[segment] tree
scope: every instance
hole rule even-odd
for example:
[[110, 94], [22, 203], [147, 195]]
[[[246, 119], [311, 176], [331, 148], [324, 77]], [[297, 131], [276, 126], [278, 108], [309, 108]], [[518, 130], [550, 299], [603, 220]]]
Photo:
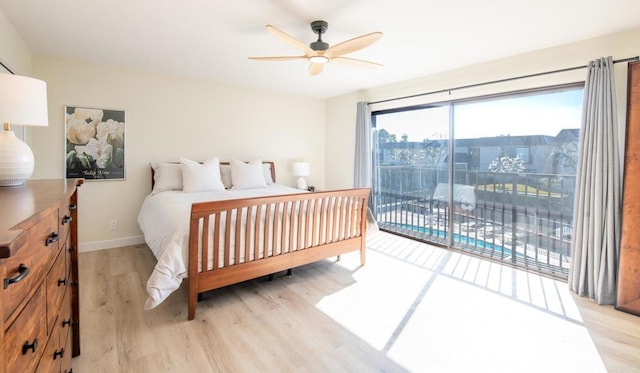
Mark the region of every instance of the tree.
[[576, 142], [563, 143], [556, 151], [555, 151], [550, 154], [550, 156], [552, 163], [552, 172], [555, 174], [559, 174], [565, 171], [566, 167], [572, 169], [573, 171], [577, 171], [578, 152], [578, 143]]
[[424, 159], [424, 163], [428, 165], [438, 165], [444, 163], [446, 159], [447, 155], [447, 147], [442, 145], [439, 141], [430, 141], [427, 139], [423, 140], [424, 147], [421, 153]]
[[499, 173], [522, 173], [524, 170], [524, 162], [519, 156], [513, 157], [502, 155], [493, 160], [488, 167], [489, 171]]
[[380, 144], [389, 143], [396, 143], [397, 139], [395, 134], [390, 134], [384, 129], [380, 129], [378, 132], [378, 140]]
[[395, 149], [393, 150], [393, 154], [392, 156], [394, 161], [400, 164], [406, 165], [409, 164], [414, 164], [417, 157], [416, 153], [409, 149]]

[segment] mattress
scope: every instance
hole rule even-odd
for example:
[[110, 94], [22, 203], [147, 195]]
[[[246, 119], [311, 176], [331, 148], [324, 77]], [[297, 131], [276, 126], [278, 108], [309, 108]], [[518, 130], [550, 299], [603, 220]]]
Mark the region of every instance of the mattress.
[[189, 227], [191, 208], [192, 203], [280, 195], [306, 192], [278, 184], [272, 184], [264, 188], [236, 190], [225, 190], [195, 193], [185, 193], [181, 191], [166, 191], [147, 196], [144, 200], [138, 216], [138, 223], [144, 235], [145, 241], [157, 259], [157, 263], [146, 285], [148, 297], [145, 303], [145, 309], [151, 309], [157, 306], [181, 285], [183, 279], [187, 277], [188, 265], [188, 253]]

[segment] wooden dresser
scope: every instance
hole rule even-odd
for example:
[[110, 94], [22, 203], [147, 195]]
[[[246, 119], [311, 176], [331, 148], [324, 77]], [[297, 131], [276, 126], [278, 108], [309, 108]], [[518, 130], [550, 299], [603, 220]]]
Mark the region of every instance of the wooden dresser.
[[82, 183], [81, 179], [68, 180], [32, 180], [19, 187], [0, 187], [0, 277], [3, 281], [0, 292], [0, 373], [27, 372], [72, 372], [71, 358], [80, 354], [79, 327], [77, 210], [78, 206], [77, 189]]

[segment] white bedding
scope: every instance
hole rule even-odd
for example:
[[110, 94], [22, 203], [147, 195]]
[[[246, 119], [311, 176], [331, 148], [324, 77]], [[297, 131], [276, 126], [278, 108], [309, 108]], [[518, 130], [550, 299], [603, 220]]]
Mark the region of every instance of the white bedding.
[[192, 203], [221, 200], [278, 195], [284, 194], [303, 193], [304, 191], [277, 184], [272, 184], [264, 188], [233, 190], [225, 190], [195, 193], [185, 193], [181, 191], [167, 191], [147, 196], [142, 205], [138, 218], [138, 223], [143, 233], [147, 244], [154, 254], [158, 261], [146, 285], [148, 297], [145, 303], [145, 309], [151, 309], [158, 305], [180, 286], [183, 279], [187, 277], [189, 221]]

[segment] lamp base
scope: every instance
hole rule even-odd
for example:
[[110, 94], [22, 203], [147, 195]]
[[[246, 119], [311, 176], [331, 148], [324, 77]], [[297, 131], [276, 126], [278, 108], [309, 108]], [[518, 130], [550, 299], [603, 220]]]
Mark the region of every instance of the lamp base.
[[29, 146], [21, 140], [15, 136], [13, 131], [5, 129], [4, 131], [0, 131], [0, 187], [13, 186], [20, 186], [32, 176], [34, 167], [34, 156]]
[[303, 178], [305, 177], [299, 177], [297, 180], [297, 188], [299, 189], [306, 190], [308, 186], [307, 181]]

